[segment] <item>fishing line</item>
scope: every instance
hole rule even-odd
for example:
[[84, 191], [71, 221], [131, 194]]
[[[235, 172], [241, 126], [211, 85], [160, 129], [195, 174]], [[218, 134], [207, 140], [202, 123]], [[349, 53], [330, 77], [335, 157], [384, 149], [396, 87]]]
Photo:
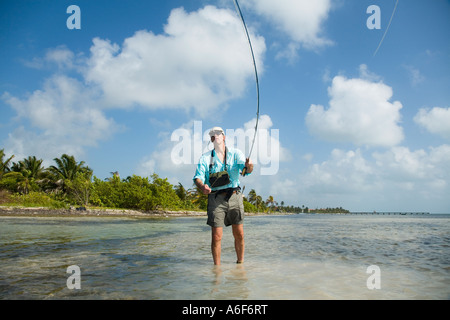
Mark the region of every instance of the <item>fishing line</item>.
[[386, 30], [378, 46], [373, 55], [374, 58], [378, 51], [381, 46], [382, 42], [383, 42], [386, 35], [388, 31], [392, 21], [398, 5], [399, 1], [400, 0], [397, 0], [392, 14]]
[[[255, 131], [252, 144], [250, 150], [248, 157], [249, 158], [251, 156], [256, 139], [257, 131], [259, 120], [259, 82], [257, 68], [253, 49], [251, 41], [247, 27], [241, 10], [237, 0], [234, 0], [235, 8], [241, 19], [248, 41], [252, 57], [254, 67], [256, 83], [257, 101], [257, 107]], [[243, 171], [242, 170], [242, 175], [245, 175], [246, 169], [245, 167]]]

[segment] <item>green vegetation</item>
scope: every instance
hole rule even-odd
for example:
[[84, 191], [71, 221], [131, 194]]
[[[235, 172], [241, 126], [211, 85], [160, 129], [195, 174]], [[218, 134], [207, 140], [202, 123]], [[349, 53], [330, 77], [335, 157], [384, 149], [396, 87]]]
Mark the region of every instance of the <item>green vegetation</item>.
[[198, 201], [195, 190], [183, 191], [181, 184], [178, 189], [173, 187], [168, 181], [154, 174], [149, 178], [144, 178], [134, 175], [122, 180], [115, 174], [104, 181], [93, 176], [93, 171], [82, 162], [77, 162], [74, 157], [65, 154], [58, 158], [54, 158], [55, 164], [46, 169], [42, 165], [42, 160], [38, 160], [34, 157], [29, 157], [16, 163], [11, 163], [12, 156], [5, 160], [4, 150], [0, 150], [0, 187], [3, 204], [30, 206], [42, 206], [56, 208], [68, 207], [73, 205], [86, 207], [91, 206], [112, 208], [145, 210], [168, 209], [172, 210], [187, 209], [202, 209], [202, 202]]
[[65, 203], [57, 200], [53, 197], [45, 193], [33, 191], [27, 194], [5, 194], [7, 193], [0, 194], [3, 198], [7, 197], [9, 201], [4, 201], [10, 205], [15, 205], [27, 207], [46, 207], [54, 209], [59, 209], [67, 207]]
[[342, 208], [343, 207], [337, 207], [335, 208], [330, 208], [314, 209], [310, 210], [310, 213], [350, 213], [350, 211]]
[[[180, 183], [174, 186], [168, 182], [168, 178], [161, 178], [156, 173], [147, 178], [134, 175], [121, 180], [117, 172], [111, 172], [112, 177], [102, 180], [93, 175], [93, 171], [82, 161], [77, 162], [74, 157], [64, 154], [59, 158], [54, 159], [55, 164], [47, 168], [43, 168], [42, 161], [33, 156], [24, 159], [18, 162], [12, 162], [14, 156], [6, 157], [4, 150], [0, 148], [0, 205], [16, 205], [32, 207], [68, 208], [72, 206], [129, 209], [146, 211], [157, 210], [172, 210], [207, 211], [207, 197], [192, 183], [192, 188], [187, 189]], [[309, 212], [307, 207], [301, 207], [285, 206], [282, 200], [280, 204], [271, 196], [264, 201], [253, 188], [244, 199], [244, 208], [246, 212], [275, 213], [294, 213]]]

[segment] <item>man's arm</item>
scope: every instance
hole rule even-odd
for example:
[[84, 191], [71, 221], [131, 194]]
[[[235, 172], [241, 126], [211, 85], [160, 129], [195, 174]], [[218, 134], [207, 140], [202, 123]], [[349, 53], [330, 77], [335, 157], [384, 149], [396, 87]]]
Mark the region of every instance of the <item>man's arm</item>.
[[207, 164], [205, 161], [204, 157], [202, 157], [199, 162], [197, 168], [196, 172], [193, 179], [196, 186], [201, 190], [203, 194], [207, 195], [207, 194], [211, 193], [211, 189], [208, 185], [203, 183], [208, 167], [207, 169]]

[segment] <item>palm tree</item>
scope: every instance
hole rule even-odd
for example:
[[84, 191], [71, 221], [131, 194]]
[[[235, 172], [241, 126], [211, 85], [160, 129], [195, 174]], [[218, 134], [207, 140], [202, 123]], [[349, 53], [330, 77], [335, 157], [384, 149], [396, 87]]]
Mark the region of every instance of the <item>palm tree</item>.
[[256, 194], [256, 191], [253, 189], [249, 192], [248, 197], [248, 201], [256, 207], [259, 213], [260, 208], [262, 210], [264, 210], [264, 203], [261, 196]]
[[[120, 182], [120, 175], [118, 171], [114, 171], [116, 172], [111, 172], [109, 173], [113, 176], [111, 177], [109, 177], [105, 178], [105, 181], [114, 182]], [[125, 179], [123, 180], [129, 182], [131, 178], [130, 176], [126, 178], [128, 179]]]
[[2, 177], [4, 173], [9, 172], [9, 163], [14, 157], [14, 155], [13, 155], [5, 161], [4, 158], [5, 156], [4, 149], [1, 149], [0, 152], [0, 178]]
[[269, 205], [269, 204], [273, 207], [275, 201], [274, 200], [273, 196], [270, 195], [266, 201], [266, 204]]
[[180, 199], [180, 200], [185, 201], [188, 195], [188, 192], [180, 182], [178, 185], [174, 187], [175, 191], [175, 192]]
[[248, 202], [249, 202], [254, 205], [256, 205], [257, 197], [257, 195], [255, 189], [253, 189], [249, 192], [248, 197]]
[[258, 210], [259, 213], [259, 209], [262, 209], [264, 212], [264, 203], [261, 196], [257, 195], [256, 197], [255, 204], [256, 202], [256, 206]]
[[44, 169], [42, 165], [43, 160], [37, 160], [35, 156], [31, 157], [31, 156], [17, 163], [13, 163], [11, 167], [8, 172], [4, 174], [4, 178], [9, 178], [15, 180], [16, 190], [27, 195], [31, 189], [36, 189], [39, 187], [36, 185], [40, 183], [44, 180], [38, 180], [43, 178], [44, 173]]
[[29, 156], [29, 157], [22, 160], [17, 163], [13, 163], [12, 168], [11, 166], [11, 171], [19, 172], [28, 171], [27, 175], [35, 179], [37, 179], [41, 177], [44, 172], [44, 168], [42, 166], [43, 159], [37, 160], [38, 159], [34, 156]]
[[190, 200], [193, 205], [201, 209], [202, 209], [206, 210], [207, 208], [208, 195], [203, 194], [203, 193], [194, 183], [192, 188], [187, 190], [187, 196], [188, 200]]
[[78, 173], [87, 174], [92, 174], [92, 170], [88, 167], [84, 166], [85, 162], [81, 160], [78, 164], [74, 157], [66, 154], [62, 154], [61, 158], [55, 158], [56, 166], [53, 165], [48, 168], [48, 170], [51, 174], [54, 182], [57, 188], [60, 188], [64, 191], [66, 191], [65, 184], [65, 180], [73, 181], [76, 177]]

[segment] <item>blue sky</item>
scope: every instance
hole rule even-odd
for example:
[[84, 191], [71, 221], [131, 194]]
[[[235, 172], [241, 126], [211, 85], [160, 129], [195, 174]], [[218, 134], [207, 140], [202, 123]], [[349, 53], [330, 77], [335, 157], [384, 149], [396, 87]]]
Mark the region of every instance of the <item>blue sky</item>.
[[[249, 28], [257, 61], [260, 84], [260, 129], [268, 134], [269, 146], [261, 136], [252, 157], [258, 164], [254, 174], [241, 180], [247, 192], [253, 188], [266, 199], [271, 194], [276, 201], [313, 208], [341, 206], [354, 211], [409, 211], [450, 212], [450, 1], [400, 0], [388, 31], [388, 24], [396, 4], [396, 0], [240, 0], [240, 5]], [[251, 131], [256, 117], [256, 93], [253, 67], [243, 28], [231, 0], [177, 1], [126, 1], [122, 0], [70, 1], [41, 1], [5, 0], [0, 3], [0, 146], [17, 161], [32, 154], [43, 159], [46, 165], [52, 164], [52, 159], [66, 153], [86, 162], [102, 180], [118, 170], [122, 178], [134, 174], [145, 176], [155, 173], [191, 188], [197, 153], [193, 152], [188, 162], [174, 162], [173, 151], [182, 141], [173, 139], [175, 133], [183, 132], [197, 141], [200, 123], [202, 133], [217, 125], [229, 130]], [[72, 3], [80, 8], [80, 29], [68, 29], [66, 22], [72, 16], [65, 11]], [[375, 4], [380, 10], [380, 29], [369, 29], [366, 22], [374, 14], [366, 9]], [[261, 168], [276, 168], [269, 174], [264, 174]], [[386, 31], [386, 36], [378, 51], [374, 53]], [[249, 142], [244, 151], [248, 154]]]

